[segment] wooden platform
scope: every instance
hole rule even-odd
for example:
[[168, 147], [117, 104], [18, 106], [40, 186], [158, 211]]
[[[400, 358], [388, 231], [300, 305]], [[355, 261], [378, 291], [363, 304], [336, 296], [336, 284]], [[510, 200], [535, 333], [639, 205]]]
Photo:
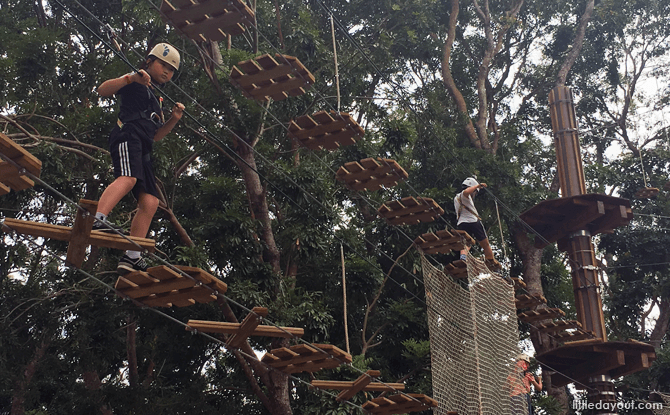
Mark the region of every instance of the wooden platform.
[[363, 137], [365, 132], [348, 113], [344, 113], [320, 111], [312, 115], [305, 115], [291, 121], [288, 128], [289, 135], [300, 142], [303, 146], [313, 150], [319, 150], [324, 149], [331, 150], [335, 150], [341, 147], [355, 144], [359, 139]]
[[648, 187], [647, 187], [639, 189], [635, 194], [634, 197], [640, 199], [647, 199], [651, 198], [656, 197], [659, 193], [660, 192], [658, 188]]
[[[21, 234], [52, 239], [69, 242], [66, 264], [80, 267], [85, 257], [86, 250], [89, 245], [122, 250], [138, 250], [136, 244], [150, 252], [155, 251], [155, 241], [151, 239], [117, 235], [100, 231], [91, 231], [93, 216], [89, 214], [86, 218], [78, 211], [73, 228], [65, 226], [40, 223], [9, 218], [5, 218], [3, 225], [3, 230], [16, 232]], [[85, 205], [89, 211], [96, 208], [97, 202], [81, 200], [80, 205]]]
[[633, 216], [629, 200], [600, 194], [586, 194], [577, 196], [548, 200], [540, 203], [520, 215], [520, 218], [541, 235], [544, 239], [536, 237], [535, 242], [535, 247], [542, 248], [553, 242], [558, 242], [559, 249], [564, 249], [567, 244], [567, 239], [570, 234], [576, 231], [587, 230], [594, 236], [600, 233], [610, 233], [617, 227], [627, 225]]
[[351, 363], [352, 359], [351, 355], [332, 345], [326, 344], [316, 344], [314, 345], [300, 344], [289, 348], [284, 348], [274, 349], [264, 355], [261, 361], [271, 366], [288, 374], [303, 372], [313, 372], [324, 369], [333, 369], [344, 363]]
[[304, 329], [300, 328], [286, 327], [280, 327], [260, 325], [260, 317], [267, 317], [268, 309], [260, 307], [254, 307], [251, 314], [250, 312], [241, 323], [220, 322], [197, 320], [189, 320], [187, 324], [186, 330], [196, 330], [201, 332], [229, 334], [233, 336], [225, 343], [230, 347], [239, 347], [250, 336], [258, 336], [288, 338], [302, 337], [304, 334]]
[[539, 332], [544, 333], [550, 334], [563, 331], [567, 329], [582, 328], [582, 326], [580, 322], [573, 320], [558, 320], [554, 321], [541, 323], [535, 325]]
[[173, 26], [189, 38], [199, 42], [208, 41], [220, 41], [226, 39], [228, 34], [233, 35], [242, 34], [245, 30], [244, 26], [254, 26], [254, 12], [241, 0], [219, 0], [215, 1], [201, 0], [163, 0], [160, 9], [163, 19], [171, 22]]
[[[40, 177], [42, 162], [4, 134], [0, 133], [0, 153], [22, 167], [33, 176]], [[17, 191], [23, 190], [34, 186], [34, 182], [26, 176], [21, 174], [17, 168], [5, 160], [0, 159], [0, 196], [7, 194], [12, 190]]]
[[382, 205], [378, 210], [378, 214], [382, 217], [386, 219], [387, 223], [394, 225], [402, 225], [417, 224], [421, 222], [429, 222], [433, 221], [438, 217], [444, 214], [444, 210], [431, 198], [419, 197], [407, 197], [397, 201], [389, 201]]
[[[557, 371], [551, 374], [552, 386], [557, 387], [564, 386], [575, 381], [588, 385], [588, 377], [607, 374], [613, 379], [649, 368], [656, 358], [654, 347], [648, 344], [636, 341], [618, 342], [603, 342], [600, 338], [569, 343], [536, 356], [537, 360]], [[583, 388], [581, 384], [574, 383], [578, 389]]]
[[404, 390], [405, 386], [403, 383], [393, 383], [387, 384], [379, 382], [372, 382], [373, 378], [379, 377], [381, 373], [377, 370], [368, 370], [355, 381], [333, 381], [311, 380], [311, 386], [318, 389], [328, 389], [343, 390], [336, 398], [337, 402], [348, 400], [360, 391], [371, 391], [382, 392], [399, 391]]
[[364, 409], [375, 415], [402, 414], [413, 412], [418, 412], [425, 411], [438, 406], [437, 401], [422, 394], [399, 394], [386, 397], [379, 397], [366, 402], [362, 406]]
[[453, 251], [459, 252], [467, 246], [475, 245], [474, 239], [465, 231], [459, 230], [446, 231], [448, 230], [439, 230], [441, 231], [425, 233], [416, 238], [414, 242], [421, 250], [428, 254], [445, 253], [449, 253]]
[[315, 78], [302, 64], [297, 58], [287, 55], [276, 54], [275, 58], [267, 54], [240, 63], [232, 68], [230, 75], [230, 82], [242, 91], [243, 95], [250, 99], [266, 102], [270, 99], [277, 101], [285, 99], [289, 96], [298, 96], [304, 94], [306, 89], [315, 82]]
[[561, 310], [557, 308], [542, 308], [535, 310], [531, 310], [520, 313], [517, 314], [518, 320], [524, 322], [528, 323], [542, 320], [562, 318], [566, 314]]
[[356, 191], [365, 190], [374, 191], [379, 189], [383, 186], [390, 187], [397, 185], [399, 181], [404, 180], [408, 178], [408, 174], [395, 160], [378, 158], [379, 162], [371, 158], [367, 158], [356, 162], [348, 162], [338, 169], [336, 176], [337, 180], [343, 182], [349, 188]]
[[541, 304], [546, 304], [547, 301], [545, 297], [540, 294], [528, 295], [530, 294], [520, 294], [515, 297], [515, 305], [517, 309], [522, 309], [527, 308], [534, 307]]
[[115, 287], [121, 293], [148, 306], [155, 307], [169, 307], [173, 306], [181, 307], [190, 306], [196, 303], [207, 303], [218, 299], [212, 289], [222, 294], [226, 292], [227, 285], [203, 270], [198, 268], [183, 266], [174, 266], [193, 278], [186, 277], [166, 266], [150, 267], [147, 272], [136, 271], [125, 275], [118, 278]]
[[444, 272], [449, 275], [456, 279], [467, 278], [467, 265], [465, 261], [461, 260], [456, 260], [451, 263], [447, 264], [444, 269]]

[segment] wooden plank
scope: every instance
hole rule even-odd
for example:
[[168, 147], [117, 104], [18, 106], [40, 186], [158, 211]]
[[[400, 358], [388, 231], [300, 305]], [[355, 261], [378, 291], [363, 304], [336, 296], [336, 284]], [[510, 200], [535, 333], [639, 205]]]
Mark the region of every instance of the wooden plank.
[[34, 186], [34, 181], [30, 179], [26, 176], [19, 175], [17, 170], [12, 166], [5, 162], [0, 164], [1, 171], [5, 169], [6, 173], [0, 172], [1, 181], [7, 186], [15, 191], [19, 191], [24, 190], [30, 188]]
[[26, 221], [10, 218], [4, 218], [4, 225], [18, 233], [32, 236], [41, 237], [64, 241], [69, 241], [71, 232], [71, 228], [66, 226], [59, 225], [45, 224], [34, 222]]
[[0, 182], [0, 196], [7, 194], [11, 191], [10, 187], [7, 186]]
[[214, 288], [221, 294], [225, 293], [227, 290], [227, 285], [212, 275], [201, 269], [196, 267], [191, 267], [177, 265], [174, 267], [197, 279], [209, 285]]
[[355, 381], [350, 389], [343, 391], [336, 397], [336, 401], [341, 402], [349, 399], [364, 389], [367, 385], [371, 383], [373, 377], [380, 377], [381, 372], [377, 370], [368, 370]]
[[205, 303], [213, 301], [217, 298], [208, 287], [200, 286], [177, 291], [149, 296], [150, 297], [137, 298], [137, 300], [149, 306], [162, 306], [170, 303], [179, 307], [183, 307], [196, 304], [195, 302]]
[[[189, 320], [187, 324], [194, 329], [204, 332], [212, 333], [233, 334], [237, 333], [241, 323], [220, 322], [216, 322], [196, 320]], [[283, 338], [287, 338], [302, 337], [304, 334], [304, 329], [300, 328], [286, 327], [279, 327], [260, 325], [254, 329], [250, 336], [276, 337]]]
[[555, 308], [541, 308], [543, 309], [532, 310], [521, 313], [517, 316], [519, 321], [527, 322], [531, 322], [548, 319], [560, 318], [566, 315], [561, 309]]
[[89, 245], [88, 242], [95, 218], [98, 202], [84, 199], [79, 200], [79, 206], [88, 213], [85, 218], [80, 208], [77, 212], [72, 230], [65, 261], [66, 265], [73, 266], [80, 269], [86, 255], [86, 250]]
[[3, 133], [0, 133], [0, 152], [15, 162], [23, 167], [34, 176], [39, 177], [42, 165], [42, 162]]
[[[341, 390], [347, 390], [353, 387], [354, 381], [338, 381], [316, 380], [311, 380], [311, 386], [318, 389]], [[363, 391], [386, 392], [404, 390], [405, 388], [405, 383], [390, 383], [372, 382], [363, 388]]]
[[237, 348], [244, 344], [249, 336], [253, 333], [260, 323], [260, 318], [268, 315], [268, 309], [261, 307], [254, 307], [250, 313], [246, 316], [240, 325], [239, 330], [229, 338], [226, 344], [228, 347]]
[[146, 297], [152, 294], [168, 293], [172, 291], [193, 287], [195, 282], [185, 277], [179, 276], [180, 277], [166, 281], [154, 282], [135, 287], [122, 290], [123, 293], [132, 298], [137, 298]]
[[563, 320], [559, 320], [550, 322], [540, 323], [536, 325], [537, 330], [542, 333], [549, 333], [549, 334], [567, 329], [580, 328], [582, 327], [581, 323], [577, 321], [573, 320], [567, 321]]

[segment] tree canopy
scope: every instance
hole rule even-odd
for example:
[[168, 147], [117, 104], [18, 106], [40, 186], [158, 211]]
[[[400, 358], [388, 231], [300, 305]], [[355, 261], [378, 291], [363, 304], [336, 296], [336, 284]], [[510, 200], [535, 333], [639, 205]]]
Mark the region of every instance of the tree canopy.
[[[154, 1], [108, 0], [0, 0], [0, 130], [42, 160], [41, 185], [0, 197], [0, 216], [71, 226], [77, 209], [67, 200], [96, 199], [113, 179], [106, 137], [117, 119], [118, 101], [97, 96], [96, 86], [136, 69], [154, 44], [165, 40], [181, 50], [182, 64], [175, 80], [160, 91], [166, 102], [183, 101], [188, 113], [172, 134], [154, 147], [153, 158], [162, 201], [150, 231], [159, 257], [171, 263], [204, 268], [228, 285], [227, 297], [211, 304], [161, 310], [160, 314], [114, 295], [118, 251], [92, 248], [81, 271], [63, 265], [68, 243], [4, 233], [0, 259], [0, 414], [183, 413], [224, 414], [363, 414], [359, 407], [369, 396], [358, 395], [347, 404], [259, 364], [250, 356], [290, 344], [287, 340], [252, 337], [242, 351], [227, 350], [209, 338], [187, 332], [180, 323], [189, 320], [241, 321], [253, 306], [267, 307], [273, 324], [304, 328], [306, 342], [333, 344], [352, 353], [353, 364], [316, 374], [321, 379], [354, 380], [362, 370], [381, 370], [384, 382], [406, 381], [408, 391], [431, 395], [430, 350], [419, 253], [411, 245], [420, 233], [455, 227], [454, 199], [464, 178], [474, 174], [490, 187], [476, 202], [496, 253], [512, 277], [524, 277], [531, 291], [544, 293], [549, 303], [575, 316], [568, 260], [554, 245], [539, 251], [517, 215], [543, 200], [559, 196], [547, 98], [550, 88], [562, 82], [575, 91], [588, 190], [632, 199], [635, 217], [631, 224], [597, 240], [603, 264], [603, 293], [610, 338], [650, 341], [659, 356], [650, 371], [619, 379], [630, 399], [646, 399], [649, 390], [670, 391], [667, 332], [670, 321], [670, 292], [668, 228], [669, 132], [668, 90], [669, 4], [653, 0], [627, 1], [449, 0], [245, 1], [255, 12], [255, 27], [221, 42], [191, 42], [163, 19]], [[305, 95], [262, 104], [245, 98], [228, 78], [233, 65], [264, 53], [296, 56], [317, 79]], [[366, 129], [358, 144], [333, 151], [308, 151], [288, 136], [288, 123], [301, 115], [342, 110]], [[341, 165], [369, 157], [394, 158], [410, 175], [405, 182], [373, 192], [352, 192], [334, 178]], [[436, 222], [392, 227], [377, 216], [377, 209], [387, 201], [409, 196], [432, 197], [446, 212]], [[568, 390], [557, 387], [535, 397], [545, 413], [568, 414]], [[128, 196], [111, 213], [109, 220], [127, 227], [136, 203]], [[634, 199], [635, 191], [644, 186], [662, 189], [655, 199]], [[540, 351], [542, 340], [523, 323], [520, 332]], [[445, 265], [458, 256], [432, 255], [431, 262]], [[346, 279], [347, 326], [344, 322], [343, 266]], [[336, 76], [331, 14], [338, 59]]]

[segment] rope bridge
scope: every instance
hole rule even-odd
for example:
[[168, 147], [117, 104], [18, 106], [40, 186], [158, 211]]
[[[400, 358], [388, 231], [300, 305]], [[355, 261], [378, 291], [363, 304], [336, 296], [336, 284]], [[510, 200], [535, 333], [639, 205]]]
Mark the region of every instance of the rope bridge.
[[482, 261], [469, 255], [467, 260], [468, 282], [462, 285], [434, 266], [422, 254], [422, 263], [427, 303], [431, 350], [431, 362], [434, 399], [438, 402], [438, 407], [434, 410], [436, 415], [446, 415], [450, 412], [455, 412], [459, 415], [504, 415], [528, 413], [525, 396], [521, 395], [514, 399], [510, 397], [513, 384], [518, 384], [519, 375], [515, 371], [515, 359], [519, 352], [518, 343], [519, 337], [513, 287], [501, 277], [490, 272]]

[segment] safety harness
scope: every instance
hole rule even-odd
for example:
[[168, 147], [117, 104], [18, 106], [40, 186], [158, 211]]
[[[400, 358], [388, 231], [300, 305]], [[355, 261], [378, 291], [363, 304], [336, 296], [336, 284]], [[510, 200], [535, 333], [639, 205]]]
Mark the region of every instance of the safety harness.
[[480, 221], [482, 220], [480, 216], [474, 211], [469, 207], [463, 204], [462, 199], [462, 192], [458, 194], [457, 199], [457, 200], [459, 204], [459, 208], [457, 212], [456, 211], [457, 219], [458, 221], [459, 219], [463, 208], [464, 208], [469, 212], [479, 219]]
[[[151, 89], [152, 88], [146, 87], [149, 99], [153, 99], [157, 102], [160, 109], [160, 114], [150, 109], [129, 113], [126, 111], [119, 114], [119, 118], [117, 120], [117, 125], [122, 129], [125, 124], [142, 119], [150, 121], [154, 123], [159, 128], [165, 123], [162, 109], [163, 107], [163, 97], [157, 98]], [[121, 106], [123, 109], [123, 96], [120, 96]]]

